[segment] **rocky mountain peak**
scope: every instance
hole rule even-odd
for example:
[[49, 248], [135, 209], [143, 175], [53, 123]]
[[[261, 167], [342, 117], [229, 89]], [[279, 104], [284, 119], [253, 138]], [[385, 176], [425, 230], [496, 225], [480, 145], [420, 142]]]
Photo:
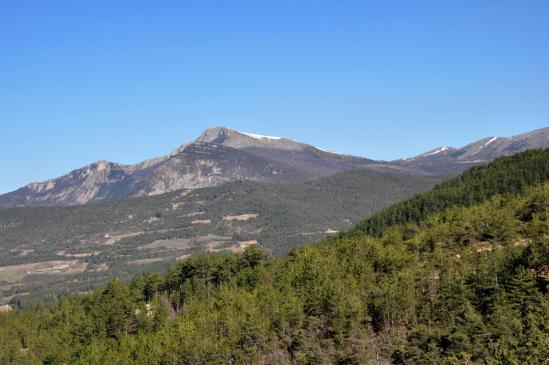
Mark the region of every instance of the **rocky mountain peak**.
[[440, 147], [415, 157], [392, 162], [374, 161], [359, 157], [328, 152], [307, 144], [284, 138], [236, 131], [222, 126], [206, 129], [196, 140], [182, 146], [170, 154], [132, 165], [127, 165], [101, 160], [72, 171], [55, 179], [30, 184], [13, 192], [0, 195], [0, 208], [27, 205], [50, 205], [83, 204], [88, 202], [136, 196], [161, 194], [179, 189], [191, 189], [199, 187], [214, 186], [230, 181], [245, 180], [276, 182], [292, 182], [314, 179], [339, 172], [368, 168], [380, 171], [398, 171], [415, 174], [452, 175], [476, 164], [484, 163], [500, 156], [508, 155], [534, 148], [541, 149], [549, 148], [549, 127], [513, 137], [488, 137], [458, 149], [446, 146]]
[[218, 185], [222, 183], [239, 180], [247, 180], [281, 182], [292, 182], [313, 179], [339, 172], [362, 168], [371, 164], [370, 160], [324, 152], [312, 146], [285, 138], [241, 132], [222, 126], [207, 129], [195, 140], [182, 146], [168, 155], [146, 161], [133, 165], [126, 165], [100, 160], [70, 172], [58, 178], [38, 183], [34, 183], [11, 193], [0, 195], [0, 207], [27, 205], [83, 204], [92, 201], [121, 198], [132, 196], [155, 195], [183, 188], [187, 189]]
[[98, 160], [90, 165], [89, 168], [93, 170], [99, 171], [104, 171], [115, 165], [115, 164], [105, 160]]
[[194, 142], [201, 143], [213, 143], [222, 144], [226, 139], [228, 137], [238, 132], [235, 131], [222, 126], [206, 129]]
[[[193, 143], [196, 144], [202, 143], [221, 144], [228, 147], [245, 150], [263, 148], [272, 149], [282, 151], [303, 151], [311, 146], [282, 137], [269, 136], [251, 133], [242, 132], [221, 126], [205, 130]], [[189, 146], [189, 143], [179, 148], [176, 152], [180, 152]]]

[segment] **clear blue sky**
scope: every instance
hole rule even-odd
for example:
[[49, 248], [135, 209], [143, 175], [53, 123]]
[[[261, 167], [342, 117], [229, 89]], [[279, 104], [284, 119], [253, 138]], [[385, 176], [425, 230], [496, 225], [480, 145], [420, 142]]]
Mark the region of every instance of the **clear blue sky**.
[[223, 125], [244, 131], [284, 136], [329, 149], [380, 159], [393, 159], [414, 155], [443, 144], [457, 146], [490, 135], [511, 135], [549, 125], [549, 0], [397, 1], [282, 1], [227, 1], [129, 1], [19, 0], [0, 2], [0, 192], [10, 191], [29, 182], [52, 178], [98, 159], [129, 163], [164, 154], [196, 136], [207, 127]]

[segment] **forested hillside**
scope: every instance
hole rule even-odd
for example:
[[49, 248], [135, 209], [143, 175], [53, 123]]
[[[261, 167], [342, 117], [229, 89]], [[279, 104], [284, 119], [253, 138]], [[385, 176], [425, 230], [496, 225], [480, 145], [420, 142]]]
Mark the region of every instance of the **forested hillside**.
[[483, 201], [496, 194], [520, 192], [523, 188], [549, 179], [549, 149], [544, 150], [532, 150], [511, 156], [498, 159], [486, 166], [480, 166], [471, 168], [458, 177], [441, 183], [428, 192], [419, 194], [412, 198], [385, 209], [357, 225], [353, 233], [362, 232], [379, 237], [386, 228], [395, 224], [417, 223], [431, 213], [453, 206], [466, 206]]
[[203, 252], [240, 251], [248, 244], [257, 244], [274, 256], [283, 256], [294, 246], [320, 241], [337, 231], [349, 229], [363, 218], [391, 204], [431, 188], [440, 180], [432, 178], [379, 172], [363, 169], [338, 174], [305, 183], [281, 184], [239, 181], [212, 188], [186, 190], [150, 197], [142, 197], [77, 206], [27, 207], [0, 209], [0, 305], [9, 303], [17, 307], [31, 306], [36, 303], [55, 302], [58, 297], [103, 287], [111, 278], [128, 279], [141, 271], [160, 270], [179, 259]]
[[[549, 181], [522, 189], [518, 184], [514, 193], [496, 194], [500, 185], [487, 186], [482, 194], [469, 200], [457, 200], [451, 204], [436, 203], [446, 208], [423, 214], [417, 220], [384, 227], [380, 238], [357, 233], [291, 252], [281, 259], [273, 259], [255, 246], [241, 254], [211, 254], [187, 259], [172, 267], [166, 275], [150, 274], [136, 276], [129, 286], [115, 280], [104, 289], [89, 294], [67, 298], [54, 307], [0, 314], [0, 362], [22, 364], [60, 363], [83, 364], [362, 364], [543, 364], [549, 362]], [[547, 152], [531, 152], [516, 158], [536, 170]], [[482, 170], [474, 170], [462, 178], [461, 191], [476, 189], [478, 179], [472, 177]], [[496, 164], [507, 164], [509, 160], [505, 159]]]

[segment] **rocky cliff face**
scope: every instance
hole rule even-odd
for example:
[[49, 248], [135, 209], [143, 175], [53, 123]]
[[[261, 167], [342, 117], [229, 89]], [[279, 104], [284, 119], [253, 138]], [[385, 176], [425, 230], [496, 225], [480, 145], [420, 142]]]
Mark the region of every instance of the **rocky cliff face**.
[[98, 161], [87, 166], [73, 171], [56, 179], [38, 183], [32, 183], [14, 192], [0, 196], [0, 206], [48, 205], [59, 204], [82, 204], [92, 200], [109, 199], [126, 196], [126, 191], [135, 189], [139, 182], [131, 176], [127, 168], [123, 166], [105, 161]]
[[329, 175], [337, 172], [353, 170], [373, 164], [371, 160], [322, 151], [312, 146], [284, 138], [263, 136], [243, 133], [222, 127], [207, 129], [197, 140], [182, 146], [168, 155], [134, 165], [123, 165], [105, 161], [99, 161], [71, 172], [61, 177], [43, 182], [30, 184], [16, 191], [0, 196], [0, 207], [7, 207], [33, 205], [60, 205], [81, 204], [96, 201], [134, 196], [156, 195], [184, 188], [190, 189], [215, 186], [229, 181], [246, 180], [273, 182], [291, 182], [307, 180]]
[[183, 145], [168, 155], [133, 165], [125, 165], [104, 161], [99, 161], [71, 172], [59, 178], [31, 184], [11, 193], [0, 195], [0, 208], [33, 205], [68, 205], [135, 196], [155, 195], [177, 190], [210, 187], [232, 181], [245, 180], [286, 183], [314, 179], [336, 173], [366, 168], [382, 172], [397, 172], [418, 175], [456, 175], [471, 166], [488, 162], [500, 156], [509, 155], [529, 149], [549, 149], [549, 127], [513, 137], [488, 137], [459, 149], [444, 146], [412, 158], [389, 162], [375, 161], [364, 158], [325, 151], [310, 145], [284, 138], [245, 133], [221, 127], [205, 130], [195, 141]]
[[316, 175], [305, 170], [285, 164], [274, 159], [260, 157], [235, 148], [228, 147], [222, 144], [203, 142], [196, 142], [182, 148], [173, 154], [147, 177], [137, 195], [154, 195], [185, 188], [198, 188], [215, 186], [227, 182], [241, 180], [267, 181], [274, 182], [285, 182], [300, 181], [316, 177]]

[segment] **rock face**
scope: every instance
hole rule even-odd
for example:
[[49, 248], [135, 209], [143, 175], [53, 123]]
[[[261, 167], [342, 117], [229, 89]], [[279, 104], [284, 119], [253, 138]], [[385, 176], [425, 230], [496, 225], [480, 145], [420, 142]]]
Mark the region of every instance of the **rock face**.
[[313, 179], [339, 172], [352, 170], [376, 164], [372, 160], [323, 151], [311, 146], [284, 138], [263, 136], [243, 133], [222, 127], [207, 129], [197, 140], [182, 146], [168, 155], [134, 165], [125, 165], [104, 161], [99, 161], [71, 172], [58, 178], [38, 183], [32, 183], [16, 191], [0, 196], [0, 207], [7, 207], [37, 205], [64, 205], [81, 204], [96, 201], [134, 196], [156, 195], [184, 188], [194, 188], [209, 187], [232, 181], [245, 180], [272, 182], [292, 182]]
[[364, 158], [325, 151], [306, 144], [279, 137], [265, 136], [240, 132], [222, 127], [205, 130], [195, 141], [183, 145], [168, 155], [133, 165], [125, 165], [104, 161], [99, 161], [52, 180], [30, 184], [18, 190], [0, 196], [0, 208], [33, 205], [70, 205], [135, 196], [155, 195], [177, 190], [210, 187], [231, 181], [246, 180], [283, 183], [310, 180], [341, 172], [365, 168], [383, 172], [397, 172], [418, 175], [455, 175], [471, 166], [488, 162], [498, 157], [536, 148], [541, 149], [549, 148], [549, 127], [513, 137], [488, 137], [459, 149], [444, 146], [412, 158], [389, 162], [375, 161]]
[[489, 162], [499, 157], [515, 154], [530, 149], [545, 149], [549, 148], [549, 127], [510, 137], [488, 137], [472, 143], [458, 149], [452, 147], [444, 146], [415, 157], [391, 162], [392, 163], [409, 169], [413, 169], [433, 175], [457, 174], [472, 166]]
[[98, 161], [87, 166], [73, 171], [61, 177], [56, 179], [38, 183], [32, 183], [14, 192], [0, 196], [0, 205], [4, 207], [9, 206], [38, 205], [65, 204], [81, 204], [93, 200], [115, 198], [124, 192], [135, 188], [137, 181], [128, 173], [127, 169], [123, 166], [105, 161]]

